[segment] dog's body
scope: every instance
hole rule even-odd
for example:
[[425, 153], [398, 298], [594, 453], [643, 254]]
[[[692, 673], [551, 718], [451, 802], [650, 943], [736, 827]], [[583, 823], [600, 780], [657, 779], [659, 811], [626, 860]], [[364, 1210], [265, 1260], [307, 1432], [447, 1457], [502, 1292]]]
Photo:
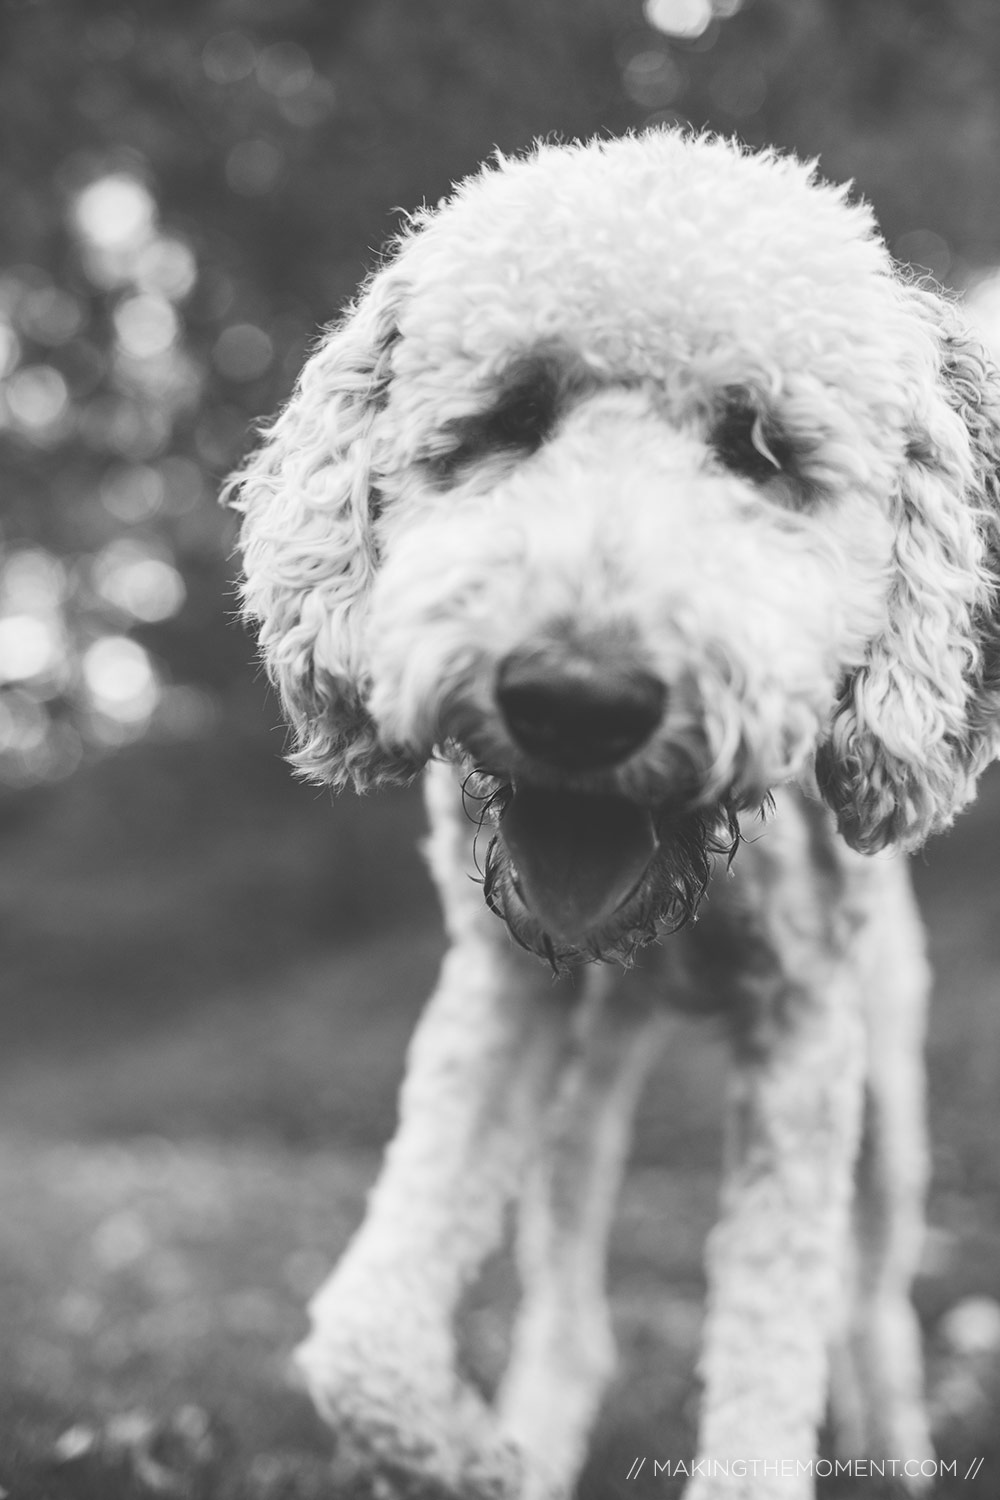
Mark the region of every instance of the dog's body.
[[[947, 825], [996, 751], [1000, 664], [996, 610], [998, 379], [946, 301], [898, 279], [865, 211], [788, 159], [746, 156], [726, 142], [659, 133], [586, 147], [548, 148], [483, 173], [409, 233], [348, 319], [310, 359], [294, 398], [237, 484], [245, 516], [246, 601], [299, 740], [298, 766], [335, 786], [409, 778], [429, 759], [430, 852], [452, 948], [412, 1048], [398, 1131], [360, 1233], [313, 1305], [314, 1332], [300, 1355], [317, 1402], [337, 1430], [341, 1460], [386, 1494], [552, 1500], [569, 1494], [613, 1357], [602, 1286], [604, 1248], [635, 1100], [664, 1026], [665, 1002], [721, 1010], [730, 1020], [735, 1060], [721, 1222], [711, 1240], [698, 1498], [806, 1496], [833, 1358], [840, 1438], [854, 1454], [905, 1459], [912, 1488], [931, 1449], [921, 1404], [919, 1334], [907, 1295], [919, 1245], [924, 1177], [921, 1041], [928, 980], [902, 851]], [[452, 1320], [461, 1294], [501, 1235], [505, 1205], [519, 1199], [523, 1297], [509, 1369], [490, 1408], [455, 1375]], [[474, 882], [472, 815], [484, 825], [483, 889]]]

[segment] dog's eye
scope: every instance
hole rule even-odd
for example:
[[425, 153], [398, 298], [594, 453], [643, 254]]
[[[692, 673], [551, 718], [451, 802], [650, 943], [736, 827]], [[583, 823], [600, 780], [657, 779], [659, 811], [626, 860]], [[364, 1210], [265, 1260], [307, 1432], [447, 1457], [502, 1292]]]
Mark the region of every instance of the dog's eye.
[[443, 435], [448, 441], [448, 447], [430, 460], [431, 469], [439, 480], [451, 481], [463, 467], [485, 455], [507, 452], [526, 455], [536, 452], [554, 428], [559, 408], [559, 393], [557, 383], [540, 377], [511, 386], [502, 392], [492, 407], [450, 424]]
[[528, 452], [535, 452], [550, 433], [555, 421], [556, 409], [555, 391], [550, 387], [540, 383], [529, 387], [512, 391], [487, 418], [483, 434], [485, 442], [500, 447], [513, 447]]
[[727, 469], [755, 483], [765, 483], [790, 469], [793, 457], [792, 447], [772, 421], [765, 417], [743, 393], [729, 393], [714, 422], [711, 433], [711, 446], [717, 458]]

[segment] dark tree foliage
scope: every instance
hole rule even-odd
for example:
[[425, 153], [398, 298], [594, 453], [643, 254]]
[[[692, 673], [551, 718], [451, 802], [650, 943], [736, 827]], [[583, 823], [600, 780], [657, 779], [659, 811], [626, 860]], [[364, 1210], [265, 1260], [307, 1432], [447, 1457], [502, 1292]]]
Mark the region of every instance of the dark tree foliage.
[[247, 671], [247, 646], [227, 618], [229, 525], [214, 503], [219, 481], [251, 441], [251, 422], [285, 397], [315, 329], [340, 309], [408, 209], [439, 196], [495, 148], [516, 152], [540, 136], [569, 137], [679, 120], [818, 155], [828, 176], [851, 177], [874, 201], [895, 252], [958, 284], [1000, 259], [1000, 9], [986, 0], [718, 0], [714, 20], [688, 40], [655, 28], [638, 0], [179, 0], [126, 5], [27, 0], [7, 5], [0, 21], [0, 371], [0, 453], [5, 571], [0, 574], [0, 769], [9, 783], [63, 775], [87, 752], [153, 731], [196, 733], [234, 712]]

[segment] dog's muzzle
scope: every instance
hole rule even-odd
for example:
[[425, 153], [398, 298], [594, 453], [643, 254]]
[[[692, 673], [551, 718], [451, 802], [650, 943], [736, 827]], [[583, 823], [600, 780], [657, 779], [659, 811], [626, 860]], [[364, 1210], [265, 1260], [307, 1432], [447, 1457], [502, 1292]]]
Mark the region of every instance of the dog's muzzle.
[[514, 742], [526, 755], [556, 770], [573, 773], [604, 770], [621, 763], [645, 743], [662, 720], [667, 692], [659, 678], [636, 666], [627, 666], [583, 652], [527, 650], [511, 653], [498, 666], [495, 695], [503, 720]]
[[498, 666], [495, 697], [509, 736], [530, 765], [538, 766], [540, 781], [517, 780], [498, 829], [511, 861], [511, 875], [522, 901], [550, 936], [573, 943], [601, 928], [638, 888], [656, 853], [657, 841], [650, 812], [625, 798], [552, 786], [553, 775], [571, 777], [607, 771], [621, 764], [644, 745], [662, 721], [667, 697], [663, 682], [632, 662], [561, 644], [510, 653]]

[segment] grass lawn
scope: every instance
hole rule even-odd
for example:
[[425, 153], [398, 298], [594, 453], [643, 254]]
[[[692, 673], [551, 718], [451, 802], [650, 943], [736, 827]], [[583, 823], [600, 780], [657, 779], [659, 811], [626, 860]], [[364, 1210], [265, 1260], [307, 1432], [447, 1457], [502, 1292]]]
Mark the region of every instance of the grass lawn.
[[[258, 845], [242, 822], [222, 854], [192, 854], [163, 834], [140, 879], [128, 883], [128, 834], [67, 857], [43, 820], [11, 831], [0, 867], [0, 920], [9, 932], [15, 998], [0, 1020], [0, 1488], [16, 1500], [110, 1500], [161, 1495], [183, 1500], [309, 1500], [332, 1496], [328, 1439], [290, 1373], [288, 1354], [304, 1330], [303, 1305], [352, 1231], [389, 1131], [404, 1045], [441, 953], [428, 897], [408, 850], [419, 817], [410, 801], [362, 807], [379, 824], [383, 853], [359, 865], [356, 814], [321, 810], [299, 789], [262, 799]], [[930, 1046], [936, 1170], [927, 1253], [917, 1292], [941, 1423], [941, 1450], [963, 1476], [973, 1457], [985, 1457], [976, 1481], [942, 1481], [934, 1493], [995, 1500], [1000, 1491], [1000, 1389], [987, 1305], [968, 1304], [966, 1324], [984, 1344], [958, 1361], [948, 1346], [949, 1310], [970, 1298], [1000, 1298], [1000, 924], [1000, 781], [954, 835], [939, 841], [917, 871], [940, 981]], [[583, 1500], [678, 1495], [674, 1481], [626, 1478], [635, 1457], [689, 1458], [694, 1424], [693, 1360], [700, 1326], [702, 1238], [714, 1215], [723, 1055], [711, 1032], [684, 1022], [645, 1102], [612, 1250], [611, 1281], [622, 1360], [581, 1489]], [[316, 883], [318, 860], [335, 892], [366, 880], [375, 892], [403, 891], [381, 926], [364, 916], [327, 933], [319, 921], [262, 932], [289, 883], [302, 892]], [[501, 1257], [470, 1299], [463, 1327], [469, 1362], [487, 1387], [500, 1368], [513, 1289], [509, 1266]], [[318, 817], [347, 851], [341, 871], [311, 830]], [[821, 1484], [820, 1494], [880, 1495], [876, 1481]], [[241, 927], [231, 889], [237, 874], [256, 893]], [[67, 930], [79, 932], [79, 971], [74, 978]], [[123, 901], [129, 913], [129, 943], [117, 943]], [[256, 847], [262, 869], [246, 870]]]

